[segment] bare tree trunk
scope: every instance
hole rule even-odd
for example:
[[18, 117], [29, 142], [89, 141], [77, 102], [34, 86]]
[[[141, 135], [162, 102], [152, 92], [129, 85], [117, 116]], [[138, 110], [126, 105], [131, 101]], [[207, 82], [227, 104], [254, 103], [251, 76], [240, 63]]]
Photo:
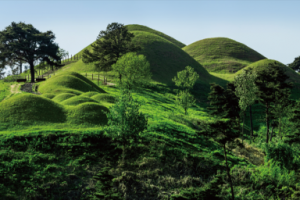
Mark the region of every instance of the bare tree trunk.
[[28, 64], [30, 64], [30, 69], [31, 79], [31, 83], [32, 83], [36, 82], [34, 80], [35, 73], [34, 72], [34, 68], [33, 61], [32, 61]]
[[230, 174], [230, 171], [228, 166], [227, 159], [226, 151], [225, 142], [224, 144], [224, 149], [225, 159], [226, 163], [227, 171], [228, 176], [231, 188], [232, 198], [232, 200], [234, 200], [234, 195], [233, 186]]

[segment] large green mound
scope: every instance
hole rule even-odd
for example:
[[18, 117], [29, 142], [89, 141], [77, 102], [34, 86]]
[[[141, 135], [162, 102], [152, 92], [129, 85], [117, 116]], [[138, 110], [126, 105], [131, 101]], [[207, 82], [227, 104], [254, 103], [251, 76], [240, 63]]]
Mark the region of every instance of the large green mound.
[[66, 108], [68, 111], [67, 119], [68, 123], [75, 124], [81, 124], [88, 123], [93, 124], [106, 125], [108, 121], [106, 114], [103, 112], [109, 112], [109, 109], [104, 106], [99, 104], [100, 103], [83, 103], [76, 106], [71, 106]]
[[98, 94], [91, 97], [91, 98], [95, 100], [100, 102], [102, 101], [110, 103], [114, 103], [116, 102], [116, 98], [113, 96], [109, 94]]
[[88, 97], [80, 96], [75, 96], [73, 97], [72, 97], [68, 99], [61, 102], [61, 104], [66, 105], [72, 105], [72, 106], [80, 104], [87, 102], [91, 102], [98, 103], [97, 101]]
[[57, 102], [61, 102], [72, 97], [77, 96], [75, 94], [67, 93], [63, 93], [59, 94], [52, 99], [52, 100]]
[[[300, 75], [295, 72], [295, 71], [278, 61], [270, 59], [265, 59], [258, 61], [251, 64], [244, 68], [246, 69], [253, 68], [254, 71], [259, 71], [267, 68], [270, 63], [272, 63], [283, 68], [285, 70], [286, 70], [285, 74], [289, 77], [286, 82], [293, 82], [294, 84], [294, 88], [296, 88], [300, 89]], [[234, 75], [239, 75], [244, 70], [240, 70]]]
[[76, 90], [74, 91], [78, 93], [93, 91], [102, 93], [106, 92], [100, 88], [95, 84], [89, 80], [85, 77], [75, 72], [69, 71], [58, 74], [58, 75], [55, 76], [40, 84], [39, 89], [40, 93], [58, 93], [62, 91], [63, 90]]
[[0, 121], [8, 122], [17, 121], [15, 122], [27, 121], [33, 123], [37, 121], [54, 122], [65, 122], [66, 118], [64, 107], [53, 101], [44, 97], [37, 95], [29, 93], [22, 93], [22, 94], [9, 98], [9, 100], [5, 100], [0, 103], [0, 111], [1, 115], [0, 117]]
[[177, 47], [182, 48], [186, 46], [186, 45], [167, 35], [161, 32], [150, 28], [146, 26], [135, 24], [131, 24], [133, 25], [126, 25], [126, 26], [128, 30], [128, 31], [132, 32], [133, 31], [142, 31], [151, 33], [161, 37], [176, 45]]
[[152, 33], [145, 32], [141, 31], [132, 31], [135, 36], [132, 40], [133, 43], [141, 46], [142, 50], [137, 54], [143, 54], [149, 62], [153, 80], [159, 82], [174, 86], [174, 82], [172, 80], [177, 74], [177, 72], [184, 70], [186, 66], [192, 66], [199, 75], [201, 80], [210, 80], [210, 74], [197, 62], [185, 52], [181, 49], [172, 43], [165, 39]]
[[183, 48], [182, 49], [186, 52], [210, 72], [223, 73], [234, 73], [252, 63], [266, 58], [254, 50], [243, 44], [231, 39], [227, 38], [219, 37], [214, 38], [209, 38], [197, 41]]

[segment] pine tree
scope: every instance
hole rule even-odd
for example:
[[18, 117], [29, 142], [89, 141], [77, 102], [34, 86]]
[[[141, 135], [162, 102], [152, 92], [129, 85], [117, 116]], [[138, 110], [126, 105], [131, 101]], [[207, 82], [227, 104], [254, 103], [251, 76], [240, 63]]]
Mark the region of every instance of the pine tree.
[[211, 85], [210, 89], [211, 91], [209, 94], [208, 99], [210, 102], [211, 107], [207, 107], [209, 115], [214, 116], [212, 117], [217, 118], [219, 119], [223, 117], [224, 113], [223, 106], [226, 102], [225, 92], [224, 88], [217, 84], [213, 83], [209, 84]]

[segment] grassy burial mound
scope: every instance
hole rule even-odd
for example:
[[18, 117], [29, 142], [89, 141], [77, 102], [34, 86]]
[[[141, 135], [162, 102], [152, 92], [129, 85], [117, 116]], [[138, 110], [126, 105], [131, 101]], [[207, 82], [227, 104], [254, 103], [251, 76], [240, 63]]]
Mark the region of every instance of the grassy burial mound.
[[5, 100], [0, 103], [0, 112], [1, 114], [0, 121], [7, 122], [18, 122], [25, 121], [34, 123], [35, 121], [53, 122], [53, 123], [60, 122], [60, 123], [65, 122], [66, 118], [64, 107], [57, 103], [51, 100], [41, 96], [29, 93], [24, 93], [19, 95], [11, 97], [9, 100]]
[[57, 102], [61, 102], [77, 95], [69, 93], [62, 93], [60, 94], [59, 94], [52, 99], [52, 100]]
[[252, 63], [266, 58], [254, 50], [243, 44], [231, 39], [227, 38], [219, 37], [214, 38], [209, 38], [197, 41], [183, 48], [182, 49], [186, 52], [198, 62], [206, 69], [210, 72], [223, 73], [234, 73]]
[[74, 106], [66, 106], [66, 108], [68, 112], [67, 119], [67, 123], [74, 124], [84, 124], [88, 123], [97, 125], [106, 125], [108, 121], [106, 114], [103, 112], [109, 112], [108, 108], [98, 103], [94, 103], [87, 102]]
[[97, 101], [88, 97], [80, 96], [75, 96], [73, 97], [72, 97], [68, 99], [61, 102], [61, 104], [65, 105], [69, 105], [73, 106], [81, 104], [81, 103], [90, 102], [98, 103]]
[[154, 34], [163, 38], [176, 45], [177, 47], [182, 48], [186, 46], [186, 45], [167, 35], [161, 32], [150, 28], [146, 26], [135, 24], [131, 24], [133, 25], [128, 25], [124, 26], [127, 27], [128, 31], [132, 32], [133, 31], [139, 31], [148, 32]]
[[[60, 93], [64, 92], [69, 93], [74, 93], [78, 95], [82, 93], [83, 92], [96, 91], [94, 92], [106, 93], [105, 91], [100, 88], [95, 84], [91, 81], [89, 80], [85, 77], [75, 72], [71, 72], [67, 71], [68, 72], [62, 72], [62, 73], [55, 76], [40, 84], [39, 88], [39, 92], [44, 93]], [[71, 91], [74, 90], [73, 92]]]
[[[184, 45], [176, 40], [158, 31], [156, 31], [145, 26], [135, 25], [127, 25], [129, 32], [133, 33], [135, 36], [132, 40], [132, 44], [140, 45], [143, 49], [137, 54], [141, 54], [145, 55], [150, 64], [151, 72], [153, 74], [152, 79], [155, 81], [163, 83], [170, 85], [174, 85], [174, 82], [172, 82], [172, 78], [177, 75], [177, 72], [184, 70], [186, 66], [192, 66], [199, 75], [201, 80], [207, 83], [211, 78], [210, 74], [201, 65], [185, 52], [181, 49]], [[81, 61], [76, 62], [77, 69], [83, 69], [82, 65], [86, 65]], [[80, 54], [86, 49], [92, 52], [92, 44], [88, 46], [77, 54]], [[75, 70], [75, 64], [72, 68], [72, 70]]]
[[42, 96], [49, 99], [53, 99], [56, 95], [51, 93], [45, 93], [40, 96]]
[[163, 83], [169, 85], [174, 85], [174, 81], [173, 83], [172, 80], [177, 74], [177, 72], [184, 70], [186, 66], [192, 66], [199, 75], [201, 80], [208, 80], [211, 78], [209, 73], [197, 62], [190, 56], [181, 49], [172, 43], [165, 39], [152, 33], [141, 31], [132, 31], [135, 36], [132, 40], [132, 42], [141, 46], [142, 50], [136, 53], [145, 55], [150, 64], [151, 73], [153, 74], [152, 79], [155, 81]]
[[[293, 82], [294, 84], [294, 86], [292, 90], [292, 97], [293, 99], [297, 97], [297, 100], [300, 96], [299, 94], [300, 86], [300, 75], [295, 72], [295, 71], [278, 61], [270, 59], [265, 59], [258, 61], [251, 64], [244, 68], [246, 69], [253, 68], [253, 70], [258, 71], [265, 69], [267, 66], [268, 68], [269, 63], [273, 63], [283, 68], [283, 69], [287, 71], [285, 72], [288, 77], [287, 82]], [[239, 70], [235, 75], [242, 73], [242, 70]]]
[[82, 94], [79, 96], [90, 97], [94, 96], [100, 93], [97, 92], [87, 92]]
[[100, 102], [103, 101], [109, 103], [114, 103], [116, 102], [116, 98], [113, 96], [109, 94], [98, 94], [91, 97], [91, 98], [95, 100]]

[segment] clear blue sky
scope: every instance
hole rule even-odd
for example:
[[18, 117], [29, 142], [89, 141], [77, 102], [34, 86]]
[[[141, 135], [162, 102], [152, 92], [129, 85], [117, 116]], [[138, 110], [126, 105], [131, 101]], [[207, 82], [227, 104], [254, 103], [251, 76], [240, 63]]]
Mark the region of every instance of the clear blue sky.
[[34, 1], [30, 1], [0, 0], [0, 31], [2, 31], [13, 22], [23, 22], [27, 24], [31, 24], [40, 31], [43, 32], [50, 30], [55, 34], [56, 38], [54, 42], [59, 44], [60, 48], [64, 49], [73, 55], [95, 41], [101, 30], [106, 30], [107, 25], [113, 22], [121, 23], [125, 25], [130, 24], [140, 24], [162, 32], [187, 45], [202, 39], [213, 37], [227, 37], [242, 43], [255, 50], [270, 59], [274, 59], [286, 64], [293, 62], [295, 57], [300, 56], [300, 28], [299, 24], [300, 14], [299, 10], [300, 6], [300, 1], [296, 0], [292, 1], [260, 0], [240, 0], [242, 1], [212, 0], [208, 1], [200, 0], [188, 1], [164, 0], [141, 0], [137, 1], [115, 0], [106, 1], [102, 0], [95, 1], [81, 0], [64, 0], [56, 1], [52, 0]]

